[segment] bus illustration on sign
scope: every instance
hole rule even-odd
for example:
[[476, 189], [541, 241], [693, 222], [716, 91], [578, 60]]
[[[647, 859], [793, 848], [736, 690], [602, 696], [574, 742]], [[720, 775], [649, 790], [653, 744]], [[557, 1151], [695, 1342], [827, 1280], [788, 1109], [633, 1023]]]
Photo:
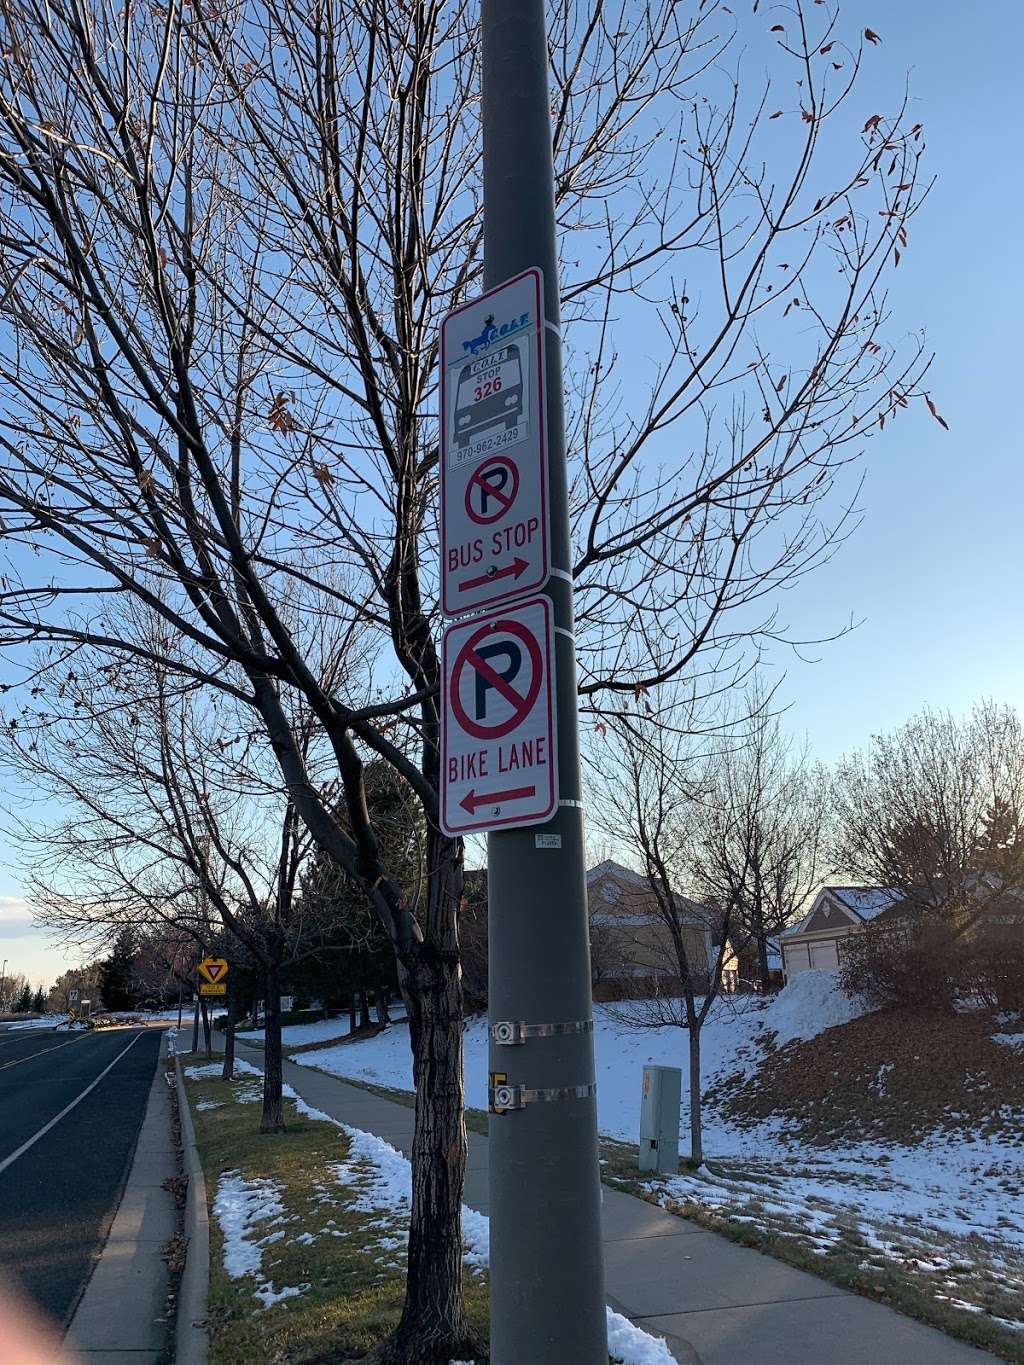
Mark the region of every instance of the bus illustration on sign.
[[458, 370], [454, 410], [453, 454], [457, 463], [478, 459], [487, 454], [517, 443], [527, 435], [526, 409], [527, 401], [519, 344], [514, 342], [499, 347], [493, 354], [462, 365]]

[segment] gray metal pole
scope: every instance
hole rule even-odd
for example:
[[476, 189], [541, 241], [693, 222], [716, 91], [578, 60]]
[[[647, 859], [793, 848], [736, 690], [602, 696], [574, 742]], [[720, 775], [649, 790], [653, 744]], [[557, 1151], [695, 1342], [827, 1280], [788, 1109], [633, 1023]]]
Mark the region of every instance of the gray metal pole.
[[[553, 574], [548, 586], [556, 630], [556, 703], [560, 809], [548, 825], [488, 835], [490, 1022], [581, 1025], [579, 1031], [531, 1037], [518, 1046], [490, 1045], [490, 1070], [530, 1089], [593, 1087], [595, 1081], [580, 768], [563, 403], [558, 272], [556, 248], [544, 0], [482, 0], [482, 85], [485, 287], [491, 287], [531, 266], [543, 269], [546, 327], [548, 477]], [[490, 1117], [490, 1206], [491, 1360], [493, 1365], [604, 1365], [608, 1357], [601, 1244], [596, 1102], [592, 1089], [589, 1097], [549, 1100]]]

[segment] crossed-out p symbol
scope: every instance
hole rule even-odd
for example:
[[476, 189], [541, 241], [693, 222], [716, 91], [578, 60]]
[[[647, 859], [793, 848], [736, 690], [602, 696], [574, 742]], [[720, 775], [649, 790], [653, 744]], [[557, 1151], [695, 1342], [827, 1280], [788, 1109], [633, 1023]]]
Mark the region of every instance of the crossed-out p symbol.
[[509, 512], [515, 501], [519, 491], [520, 479], [518, 465], [511, 459], [504, 456], [495, 456], [475, 470], [467, 485], [465, 493], [465, 510], [473, 521], [482, 525], [494, 523]]

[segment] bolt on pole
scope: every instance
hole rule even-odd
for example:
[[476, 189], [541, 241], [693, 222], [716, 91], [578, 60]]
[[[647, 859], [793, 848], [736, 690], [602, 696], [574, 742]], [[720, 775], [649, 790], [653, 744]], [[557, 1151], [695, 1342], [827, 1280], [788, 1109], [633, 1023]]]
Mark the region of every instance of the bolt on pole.
[[[607, 1365], [591, 990], [563, 401], [560, 317], [544, 0], [481, 0], [485, 288], [491, 288], [532, 266], [542, 269], [544, 285], [548, 476], [552, 575], [545, 589], [554, 617], [557, 746], [560, 802], [556, 816], [545, 825], [490, 833], [488, 837], [490, 1023], [523, 1025], [509, 1046], [490, 1039], [490, 1071], [527, 1092], [541, 1090], [547, 1099], [490, 1116], [491, 1365]], [[572, 1092], [555, 1100], [551, 1091]]]

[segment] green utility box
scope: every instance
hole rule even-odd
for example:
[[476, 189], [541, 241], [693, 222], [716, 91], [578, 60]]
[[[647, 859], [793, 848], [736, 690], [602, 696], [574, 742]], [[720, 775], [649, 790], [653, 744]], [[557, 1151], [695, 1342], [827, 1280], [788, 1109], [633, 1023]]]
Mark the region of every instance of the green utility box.
[[679, 1068], [660, 1066], [645, 1066], [643, 1073], [643, 1088], [641, 1109], [639, 1170], [673, 1174], [678, 1173], [681, 1088], [681, 1072]]

